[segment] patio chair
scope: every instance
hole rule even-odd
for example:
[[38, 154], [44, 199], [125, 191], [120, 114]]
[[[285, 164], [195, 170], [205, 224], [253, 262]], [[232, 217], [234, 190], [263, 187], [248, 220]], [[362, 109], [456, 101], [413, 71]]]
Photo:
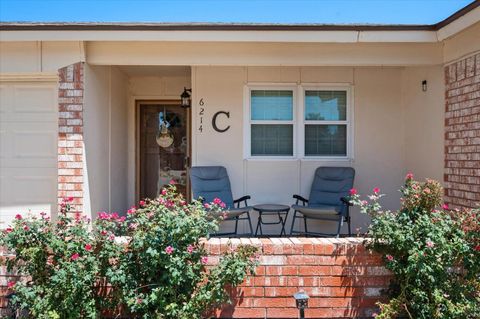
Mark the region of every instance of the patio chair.
[[229, 177], [226, 168], [222, 166], [199, 166], [190, 168], [190, 176], [192, 188], [193, 198], [197, 199], [200, 198], [206, 203], [213, 202], [214, 198], [219, 198], [225, 203], [226, 207], [225, 211], [227, 216], [223, 221], [235, 221], [235, 228], [234, 232], [220, 233], [215, 233], [214, 236], [233, 235], [237, 235], [238, 229], [238, 222], [241, 220], [247, 220], [250, 230], [250, 237], [253, 233], [253, 230], [250, 215], [251, 208], [246, 201], [252, 197], [247, 195], [235, 200], [233, 199]]
[[[296, 204], [291, 206], [294, 211], [292, 224], [290, 233], [302, 233], [306, 235], [329, 236], [334, 236], [339, 237], [340, 232], [344, 222], [348, 223], [348, 233], [351, 237], [351, 232], [349, 207], [352, 206], [346, 198], [349, 194], [349, 191], [353, 186], [355, 171], [352, 167], [317, 167], [311, 189], [309, 199], [306, 199], [299, 195], [292, 195], [296, 200]], [[337, 223], [337, 230], [336, 234], [332, 234], [315, 232], [309, 232], [307, 226], [307, 219], [327, 221]], [[304, 232], [294, 230], [295, 220], [304, 218]]]

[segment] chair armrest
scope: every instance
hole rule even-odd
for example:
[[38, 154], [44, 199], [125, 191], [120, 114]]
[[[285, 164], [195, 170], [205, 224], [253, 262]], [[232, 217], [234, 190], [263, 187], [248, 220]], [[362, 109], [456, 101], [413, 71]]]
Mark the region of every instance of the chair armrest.
[[298, 206], [298, 202], [301, 201], [302, 201], [303, 205], [305, 205], [305, 203], [308, 203], [308, 199], [306, 199], [303, 197], [299, 195], [293, 195], [293, 198], [296, 199], [296, 203]]
[[234, 200], [233, 203], [238, 205], [236, 206], [239, 207], [241, 202], [244, 202], [244, 205], [247, 206], [248, 206], [247, 201], [249, 199], [251, 199], [251, 196], [247, 195], [245, 196], [244, 196], [240, 198]]
[[341, 201], [348, 206], [353, 206], [353, 205], [347, 197], [343, 197], [342, 196]]

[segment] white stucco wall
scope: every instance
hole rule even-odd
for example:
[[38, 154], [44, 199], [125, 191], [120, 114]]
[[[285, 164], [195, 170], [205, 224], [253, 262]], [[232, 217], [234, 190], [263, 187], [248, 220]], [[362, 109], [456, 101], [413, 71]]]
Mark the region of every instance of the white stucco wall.
[[128, 102], [127, 77], [115, 67], [105, 67], [91, 66], [87, 64], [85, 68], [85, 95], [84, 118], [84, 133], [86, 165], [84, 175], [86, 190], [84, 196], [86, 213], [95, 216], [98, 211], [117, 211], [122, 214], [128, 206], [127, 197], [127, 143], [127, 108]]

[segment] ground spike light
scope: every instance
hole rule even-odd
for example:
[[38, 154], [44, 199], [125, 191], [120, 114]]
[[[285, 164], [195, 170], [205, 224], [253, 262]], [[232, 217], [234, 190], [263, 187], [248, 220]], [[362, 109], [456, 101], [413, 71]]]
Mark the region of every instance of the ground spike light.
[[299, 308], [299, 317], [300, 319], [304, 319], [305, 318], [305, 314], [304, 310], [308, 307], [308, 301], [309, 297], [305, 292], [301, 291], [298, 292], [293, 295], [293, 296], [296, 302], [296, 306], [298, 310]]

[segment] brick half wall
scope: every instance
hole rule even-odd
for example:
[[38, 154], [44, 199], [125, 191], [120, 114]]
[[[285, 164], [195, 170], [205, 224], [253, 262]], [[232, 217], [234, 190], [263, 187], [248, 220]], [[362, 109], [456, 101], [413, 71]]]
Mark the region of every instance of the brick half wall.
[[388, 287], [392, 275], [383, 266], [382, 257], [365, 249], [362, 238], [283, 238], [225, 239], [213, 238], [207, 242], [206, 247], [209, 253], [209, 263], [214, 264], [218, 261], [220, 254], [229, 248], [229, 242], [234, 247], [240, 244], [250, 244], [258, 247], [260, 254], [260, 264], [257, 270], [256, 276], [250, 277], [232, 293], [234, 303], [216, 312], [217, 318], [298, 318], [299, 312], [295, 305], [293, 294], [302, 290], [310, 296], [309, 305], [305, 312], [306, 318], [370, 318], [377, 309], [375, 303], [382, 299], [382, 290]]
[[[211, 266], [217, 263], [222, 253], [233, 247], [243, 244], [253, 245], [259, 248], [260, 262], [255, 275], [247, 278], [244, 283], [232, 291], [233, 305], [226, 305], [215, 313], [217, 318], [298, 318], [299, 313], [295, 305], [293, 294], [302, 290], [310, 296], [309, 305], [305, 312], [306, 318], [371, 318], [373, 313], [377, 311], [376, 302], [385, 299], [382, 295], [382, 290], [387, 288], [392, 277], [389, 271], [384, 268], [381, 255], [368, 251], [364, 246], [362, 238], [343, 238], [339, 239], [329, 238], [283, 238], [239, 239], [213, 238], [204, 243], [209, 256], [207, 263]], [[0, 287], [2, 294], [0, 301], [0, 315], [8, 315], [7, 304], [4, 296], [8, 292], [6, 287], [8, 280], [18, 280], [17, 274], [7, 274], [5, 266], [1, 266]], [[5, 254], [2, 258], [9, 258]]]
[[459, 61], [445, 66], [445, 81], [446, 89], [445, 96], [446, 102], [445, 125], [445, 172], [444, 176], [445, 188], [445, 201], [453, 208], [475, 208], [480, 202], [480, 53], [478, 53]]

